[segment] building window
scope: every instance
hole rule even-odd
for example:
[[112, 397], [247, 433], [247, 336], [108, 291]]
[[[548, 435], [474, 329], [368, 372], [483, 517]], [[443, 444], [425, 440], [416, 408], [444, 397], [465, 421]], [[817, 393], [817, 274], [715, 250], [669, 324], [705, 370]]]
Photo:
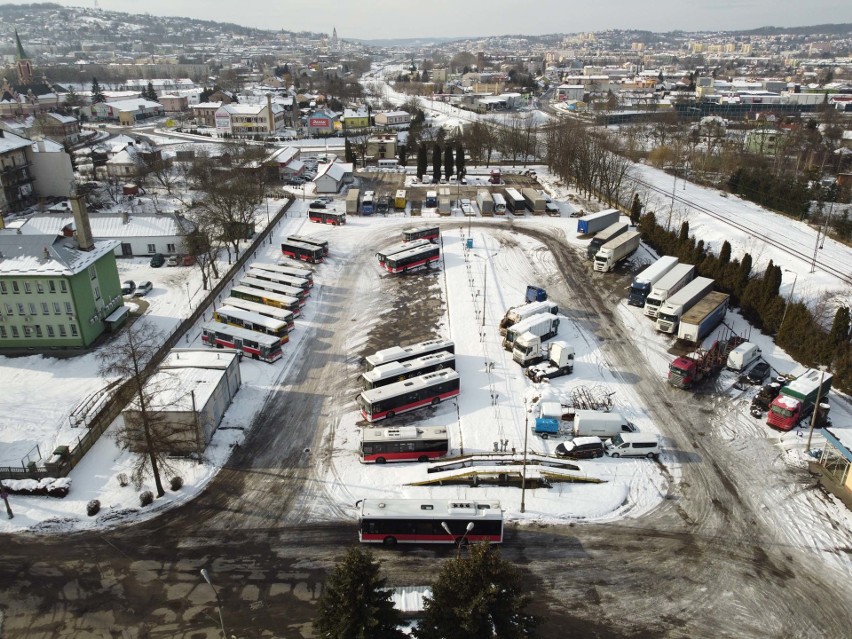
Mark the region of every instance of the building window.
[[147, 247], [148, 253], [152, 253], [150, 254], [156, 253], [156, 248], [155, 244], [148, 244]]
[[66, 293], [67, 291], [67, 284], [65, 280], [60, 280], [60, 289], [62, 293]]
[[7, 293], [7, 289], [5, 281], [0, 281], [0, 293], [5, 294]]
[[78, 331], [76, 325], [72, 325], [74, 324], [70, 325], [70, 329], [71, 335], [75, 337], [78, 336]]
[[95, 286], [94, 289], [94, 296], [96, 300], [100, 300], [101, 298], [101, 294], [98, 286]]
[[59, 333], [61, 337], [65, 337], [66, 335], [66, 330], [65, 325], [59, 325]]
[[24, 333], [24, 337], [31, 337], [32, 333], [32, 330], [30, 326], [25, 326], [23, 327]]
[[12, 282], [12, 287], [13, 293], [17, 293], [21, 292], [19, 290], [18, 282], [14, 280]]
[[55, 302], [53, 303], [54, 313], [57, 314], [61, 314], [61, 306], [59, 302]]
[[0, 338], [7, 338], [7, 334], [6, 327], [4, 326], [0, 326]]
[[55, 337], [55, 334], [53, 325], [48, 325], [46, 326], [47, 330], [47, 336], [51, 338]]
[[38, 294], [44, 293], [44, 287], [41, 281], [38, 281], [37, 283], [36, 281], [37, 293], [40, 293]]
[[18, 327], [13, 325], [11, 328], [12, 337], [14, 338], [18, 338], [20, 337]]
[[37, 314], [36, 305], [33, 303], [29, 303], [29, 314], [31, 315], [35, 315]]
[[40, 338], [43, 337], [41, 325], [35, 325], [34, 327], [36, 335], [36, 337]]
[[73, 312], [72, 304], [69, 302], [65, 302], [65, 312], [68, 314], [72, 314]]
[[31, 286], [29, 282], [24, 282], [24, 289], [26, 294], [31, 294], [32, 292]]
[[42, 310], [43, 314], [47, 315], [51, 314], [50, 313], [49, 303], [45, 302], [42, 302]]
[[50, 293], [54, 293], [56, 292], [55, 283], [52, 279], [48, 281], [49, 291]]
[[12, 305], [7, 303], [5, 304], [6, 314], [6, 315], [10, 316], [14, 314], [14, 309]]
[[25, 308], [23, 303], [19, 303], [17, 304], [18, 314], [20, 315], [24, 315], [25, 313]]
[[91, 280], [95, 280], [97, 273], [96, 269], [94, 265], [92, 265], [88, 268], [88, 272]]
[[167, 252], [171, 253], [175, 253], [176, 251], [176, 246], [173, 244], [167, 244]]

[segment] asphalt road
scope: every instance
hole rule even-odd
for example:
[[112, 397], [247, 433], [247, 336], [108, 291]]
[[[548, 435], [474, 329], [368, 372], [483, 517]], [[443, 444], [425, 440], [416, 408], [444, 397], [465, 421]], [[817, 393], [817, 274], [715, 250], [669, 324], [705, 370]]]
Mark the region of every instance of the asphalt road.
[[[306, 343], [305, 358], [274, 391], [244, 445], [198, 499], [157, 519], [101, 533], [3, 537], [0, 554], [0, 634], [1, 638], [94, 637], [217, 637], [219, 621], [213, 589], [200, 578], [199, 569], [207, 566], [221, 600], [225, 626], [238, 637], [310, 637], [309, 626], [326, 572], [355, 538], [354, 525], [312, 521], [308, 514], [319, 499], [332, 517], [337, 503], [315, 469], [335, 454], [331, 437], [322, 438], [327, 425], [332, 433], [341, 401], [354, 395], [361, 354], [395, 341], [423, 339], [433, 335], [443, 306], [433, 275], [381, 280], [379, 287], [356, 274], [373, 266], [373, 253], [390, 238], [379, 234], [349, 262], [331, 259], [327, 266], [337, 270], [335, 284], [315, 292], [310, 303], [318, 305], [317, 326]], [[671, 478], [663, 505], [642, 518], [608, 524], [570, 525], [508, 530], [502, 552], [525, 571], [541, 622], [540, 637], [631, 637], [846, 637], [852, 624], [848, 580], [781, 535], [775, 502], [811, 483], [807, 473], [765, 461], [773, 452], [733, 446], [714, 429], [730, 416], [711, 394], [689, 396], [660, 384], [633, 343], [625, 339], [611, 310], [630, 275], [594, 275], [583, 257], [545, 231], [525, 231], [549, 247], [563, 276], [547, 281], [548, 290], [568, 315], [595, 333], [602, 342], [607, 366], [637, 387], [682, 462], [680, 476]], [[436, 573], [436, 562], [453, 555], [451, 548], [377, 549], [390, 585], [421, 585]], [[429, 301], [413, 313], [409, 301], [425, 297]], [[396, 324], [385, 320], [384, 312], [398, 308]], [[503, 242], [512, 242], [511, 233], [500, 231]]]

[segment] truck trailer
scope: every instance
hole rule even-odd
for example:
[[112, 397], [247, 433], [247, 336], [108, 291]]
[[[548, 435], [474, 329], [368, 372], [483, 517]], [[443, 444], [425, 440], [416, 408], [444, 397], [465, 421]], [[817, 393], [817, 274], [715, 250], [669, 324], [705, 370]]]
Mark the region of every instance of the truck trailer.
[[779, 394], [770, 405], [767, 417], [767, 425], [786, 431], [790, 430], [796, 426], [804, 419], [811, 415], [817, 401], [825, 402], [832, 384], [833, 374], [815, 369], [805, 369], [795, 379], [781, 389]]
[[644, 307], [645, 302], [654, 285], [676, 266], [679, 258], [672, 256], [661, 257], [635, 277], [629, 289], [628, 296], [628, 304], [640, 307]]
[[527, 208], [531, 211], [533, 215], [543, 215], [545, 212], [545, 208], [546, 202], [542, 194], [531, 188], [522, 188], [521, 193], [526, 203]]
[[527, 377], [538, 384], [544, 380], [570, 374], [573, 372], [575, 354], [574, 347], [563, 341], [556, 341], [551, 343], [547, 352], [547, 359], [542, 363], [531, 366], [527, 369]]
[[544, 313], [558, 314], [559, 311], [557, 303], [547, 301], [541, 302], [532, 302], [509, 309], [501, 321], [499, 325], [501, 335], [505, 335], [509, 327], [532, 316]]
[[699, 343], [722, 322], [726, 315], [729, 303], [729, 295], [719, 292], [711, 292], [703, 298], [681, 317], [678, 329], [678, 339], [694, 343]]
[[618, 264], [626, 259], [638, 249], [642, 237], [638, 231], [628, 231], [603, 245], [594, 258], [594, 270], [598, 272], [608, 272], [613, 270]]
[[608, 209], [600, 212], [587, 215], [578, 219], [577, 233], [583, 235], [592, 235], [619, 221], [621, 213], [616, 209]]
[[714, 280], [709, 278], [698, 277], [668, 299], [660, 306], [657, 318], [657, 331], [676, 335], [681, 316], [713, 290]]
[[594, 236], [587, 247], [587, 258], [592, 261], [597, 253], [604, 244], [626, 232], [629, 228], [629, 223], [620, 221], [605, 228]]
[[558, 317], [550, 314], [542, 314], [530, 317], [508, 328], [507, 333], [503, 341], [503, 347], [508, 351], [514, 351], [515, 342], [520, 336], [530, 332], [533, 337], [541, 338], [542, 341], [549, 339], [557, 334], [560, 321]]
[[694, 276], [695, 269], [694, 265], [684, 264], [678, 264], [653, 286], [650, 293], [645, 300], [644, 309], [644, 314], [649, 317], [656, 318], [660, 307], [665, 301], [691, 282]]
[[488, 190], [478, 190], [476, 200], [482, 216], [492, 216], [494, 213], [494, 200], [491, 194]]
[[440, 215], [451, 215], [451, 201], [449, 188], [445, 187], [440, 187], [438, 194], [438, 211]]
[[345, 201], [345, 210], [347, 215], [356, 215], [359, 211], [359, 203], [360, 193], [359, 189], [350, 189], [347, 193]]

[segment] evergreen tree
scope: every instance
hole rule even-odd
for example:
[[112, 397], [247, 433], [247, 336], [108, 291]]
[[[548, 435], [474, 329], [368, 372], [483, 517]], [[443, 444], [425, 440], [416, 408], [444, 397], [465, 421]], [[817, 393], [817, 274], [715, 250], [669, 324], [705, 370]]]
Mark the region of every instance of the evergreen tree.
[[418, 149], [417, 164], [417, 175], [418, 179], [422, 181], [424, 175], [426, 174], [428, 165], [428, 152], [425, 146], [421, 145]]
[[752, 262], [751, 254], [745, 253], [740, 263], [735, 284], [735, 291], [738, 297], [742, 297], [751, 276]]
[[848, 343], [850, 332], [850, 312], [848, 307], [839, 307], [835, 314], [830, 331], [825, 341], [825, 352], [823, 353], [822, 362], [828, 364], [835, 360], [838, 353], [843, 345]]
[[469, 548], [467, 556], [449, 560], [444, 563], [432, 588], [432, 596], [425, 599], [423, 616], [415, 634], [416, 639], [528, 639], [534, 636], [535, 619], [524, 611], [530, 600], [529, 589], [523, 581], [520, 571], [509, 562], [501, 558], [498, 550], [487, 544], [479, 544]]
[[686, 243], [689, 239], [689, 221], [684, 221], [681, 225], [678, 241], [681, 243]]
[[143, 95], [144, 98], [151, 101], [157, 101], [158, 97], [156, 92], [151, 81], [149, 81], [146, 89]]
[[345, 150], [344, 148], [345, 161], [348, 163], [354, 163], [355, 160], [353, 152], [352, 145], [348, 137], [345, 140]]
[[405, 166], [407, 162], [407, 146], [403, 145], [399, 147], [398, 156], [399, 166]]
[[96, 77], [92, 77], [92, 82], [91, 90], [92, 96], [92, 104], [94, 104], [106, 102], [106, 98]]
[[440, 180], [441, 174], [441, 151], [439, 145], [435, 144], [433, 148], [432, 161], [433, 159], [433, 183], [437, 184]]
[[466, 174], [465, 163], [465, 157], [464, 148], [459, 144], [456, 149], [456, 162], [455, 160], [457, 175], [458, 173], [459, 178], [463, 178]]
[[447, 180], [453, 175], [454, 171], [454, 156], [452, 148], [448, 145], [444, 150], [444, 173]]
[[720, 250], [719, 256], [718, 258], [719, 264], [723, 266], [728, 264], [731, 259], [731, 245], [729, 241], [725, 240]]
[[639, 198], [638, 193], [635, 193], [631, 207], [630, 220], [632, 225], [636, 226], [639, 222], [641, 216], [642, 206], [641, 202]]
[[404, 639], [405, 635], [398, 628], [400, 617], [391, 600], [391, 592], [385, 588], [386, 580], [379, 576], [379, 565], [370, 551], [366, 551], [354, 546], [336, 566], [326, 583], [318, 603], [316, 626], [319, 636], [328, 639]]

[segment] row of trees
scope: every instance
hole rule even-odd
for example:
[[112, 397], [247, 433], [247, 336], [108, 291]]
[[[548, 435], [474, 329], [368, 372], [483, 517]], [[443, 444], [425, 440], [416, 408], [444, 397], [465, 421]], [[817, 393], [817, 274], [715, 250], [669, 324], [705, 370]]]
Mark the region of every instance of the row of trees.
[[[464, 148], [460, 145], [456, 146], [454, 151], [453, 146], [449, 143], [442, 149], [440, 145], [436, 143], [433, 147], [431, 153], [433, 182], [438, 184], [442, 174], [442, 157], [444, 177], [448, 180], [452, 176], [457, 174], [460, 179], [466, 174]], [[417, 156], [417, 177], [422, 180], [423, 176], [427, 173], [428, 163], [428, 149], [421, 144]]]

